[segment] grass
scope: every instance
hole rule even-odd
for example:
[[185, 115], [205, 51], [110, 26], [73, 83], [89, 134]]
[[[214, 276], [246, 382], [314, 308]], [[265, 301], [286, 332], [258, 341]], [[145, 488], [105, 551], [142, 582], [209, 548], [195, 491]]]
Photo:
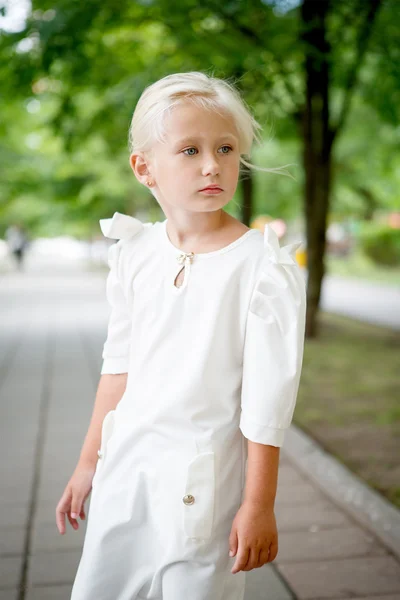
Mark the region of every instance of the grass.
[[397, 286], [399, 286], [400, 278], [400, 271], [399, 267], [395, 267], [381, 266], [377, 265], [362, 252], [359, 248], [355, 248], [353, 252], [348, 257], [338, 257], [330, 255], [326, 255], [326, 261], [327, 273], [333, 275], [338, 275], [346, 277], [350, 277]]
[[327, 313], [319, 313], [320, 331], [318, 339], [306, 341], [301, 382], [293, 421], [349, 468], [400, 508], [400, 409], [398, 385], [400, 333], [340, 316]]

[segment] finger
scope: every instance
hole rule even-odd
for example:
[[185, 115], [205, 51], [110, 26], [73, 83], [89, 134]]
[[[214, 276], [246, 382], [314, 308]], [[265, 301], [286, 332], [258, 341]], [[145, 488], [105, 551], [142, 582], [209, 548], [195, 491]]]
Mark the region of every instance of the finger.
[[84, 505], [82, 505], [82, 509], [81, 510], [80, 515], [79, 515], [82, 520], [85, 520], [86, 517]]
[[59, 530], [60, 534], [64, 534], [66, 530], [65, 523], [65, 513], [69, 510], [70, 504], [70, 495], [68, 491], [65, 491], [62, 496], [56, 508], [56, 523]]
[[77, 530], [79, 528], [79, 524], [76, 519], [72, 518], [71, 514], [70, 512], [66, 512], [67, 516], [70, 523], [73, 528], [73, 529]]
[[246, 565], [247, 564], [250, 550], [246, 547], [241, 545], [239, 541], [238, 551], [235, 563], [231, 570], [232, 574], [238, 572], [243, 569]]
[[257, 567], [259, 553], [258, 549], [251, 548], [249, 554], [248, 560], [247, 563], [243, 569], [245, 571], [249, 571]]
[[258, 568], [262, 566], [261, 560], [262, 548], [260, 548], [260, 550], [258, 552], [257, 558], [255, 566], [255, 568]]
[[259, 564], [260, 562], [259, 566], [262, 566], [268, 563], [269, 559], [269, 550], [267, 549], [262, 549], [260, 553]]
[[272, 562], [276, 557], [278, 553], [278, 542], [277, 540], [273, 540], [270, 546], [269, 551], [269, 562]]
[[82, 501], [81, 499], [77, 497], [73, 497], [71, 505], [71, 518], [77, 520], [80, 513], [82, 509]]
[[65, 532], [65, 513], [57, 507], [56, 512], [56, 524], [59, 531], [59, 533], [63, 535]]
[[233, 530], [229, 538], [229, 548], [230, 550], [228, 555], [232, 557], [235, 556], [237, 552], [238, 542], [237, 534], [236, 530]]

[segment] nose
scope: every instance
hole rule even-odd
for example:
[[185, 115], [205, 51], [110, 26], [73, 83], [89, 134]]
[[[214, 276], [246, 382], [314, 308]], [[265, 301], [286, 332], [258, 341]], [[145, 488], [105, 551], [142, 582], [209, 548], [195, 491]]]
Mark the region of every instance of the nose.
[[204, 176], [208, 176], [209, 175], [214, 176], [219, 174], [219, 164], [217, 159], [213, 154], [209, 154], [205, 159], [203, 165], [202, 171]]

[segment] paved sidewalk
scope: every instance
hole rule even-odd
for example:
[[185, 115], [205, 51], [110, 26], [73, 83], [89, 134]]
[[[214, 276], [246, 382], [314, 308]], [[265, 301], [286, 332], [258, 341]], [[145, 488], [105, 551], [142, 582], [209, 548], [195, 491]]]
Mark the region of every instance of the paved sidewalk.
[[363, 321], [391, 328], [400, 331], [400, 284], [397, 286], [358, 279], [331, 275], [324, 276], [321, 297], [321, 310], [344, 315]]
[[[55, 269], [49, 265], [46, 270], [0, 276], [0, 448], [1, 452], [0, 539], [0, 600], [68, 600], [83, 541], [84, 526], [76, 533], [70, 528], [65, 536], [59, 536], [54, 519], [55, 506], [76, 462], [90, 416], [101, 365], [101, 350], [105, 335], [108, 311], [104, 295], [105, 274], [90, 274], [74, 269]], [[321, 486], [292, 457], [289, 450], [282, 449], [276, 508], [279, 536], [279, 554], [273, 563], [248, 573], [246, 600], [335, 599], [394, 600], [400, 598], [400, 560], [388, 545], [356, 520], [353, 513], [324, 493]]]

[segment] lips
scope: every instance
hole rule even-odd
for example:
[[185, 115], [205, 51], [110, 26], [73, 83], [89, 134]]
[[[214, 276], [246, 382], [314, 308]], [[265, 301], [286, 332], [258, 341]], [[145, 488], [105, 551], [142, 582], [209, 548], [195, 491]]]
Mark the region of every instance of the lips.
[[221, 190], [223, 189], [218, 186], [207, 186], [207, 187], [200, 190], [200, 191], [211, 190], [218, 190], [223, 191]]

